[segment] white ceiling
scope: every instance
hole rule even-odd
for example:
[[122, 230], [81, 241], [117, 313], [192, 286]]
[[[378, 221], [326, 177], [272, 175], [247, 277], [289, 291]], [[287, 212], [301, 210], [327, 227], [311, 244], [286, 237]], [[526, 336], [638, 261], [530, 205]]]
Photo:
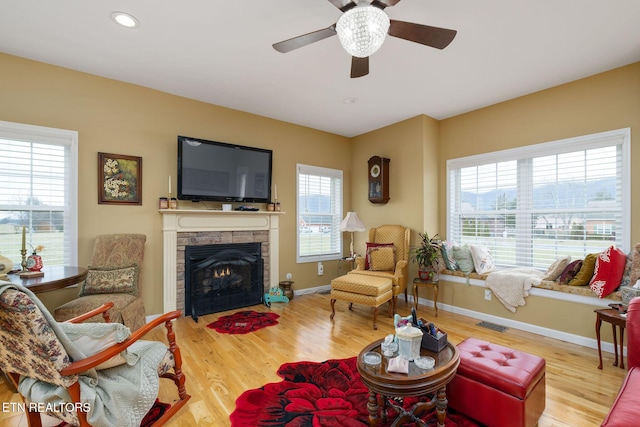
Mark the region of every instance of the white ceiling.
[[[457, 37], [442, 51], [389, 36], [380, 50], [370, 57], [370, 75], [356, 79], [349, 78], [351, 60], [335, 36], [285, 54], [274, 51], [272, 43], [331, 26], [342, 13], [327, 0], [108, 0], [0, 0], [0, 51], [11, 54], [151, 88], [178, 95], [350, 137], [422, 114], [442, 119], [598, 73], [640, 61], [640, 0], [405, 0], [384, 10], [394, 19], [458, 30]], [[109, 18], [112, 11], [124, 11], [136, 16], [142, 25], [134, 30], [119, 27]], [[352, 97], [359, 99], [355, 104], [343, 101]]]

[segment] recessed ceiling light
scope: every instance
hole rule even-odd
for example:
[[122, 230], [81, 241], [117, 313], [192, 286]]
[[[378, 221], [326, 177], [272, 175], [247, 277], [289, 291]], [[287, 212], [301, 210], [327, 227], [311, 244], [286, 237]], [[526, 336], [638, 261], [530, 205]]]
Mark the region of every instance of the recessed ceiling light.
[[139, 26], [138, 20], [133, 16], [129, 14], [122, 12], [113, 12], [110, 16], [118, 24], [127, 28], [135, 28]]
[[358, 102], [358, 98], [354, 97], [346, 97], [348, 98], [344, 98], [343, 101], [346, 104], [354, 104]]

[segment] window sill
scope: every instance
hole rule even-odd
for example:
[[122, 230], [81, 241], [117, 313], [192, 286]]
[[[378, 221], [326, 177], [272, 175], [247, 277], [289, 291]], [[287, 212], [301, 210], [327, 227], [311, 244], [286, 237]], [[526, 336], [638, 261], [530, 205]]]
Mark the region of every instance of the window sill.
[[[602, 299], [596, 296], [588, 286], [580, 286], [560, 285], [558, 282], [544, 281], [539, 286], [530, 288], [529, 294], [535, 296], [596, 306], [601, 307], [608, 307], [610, 303], [619, 302], [623, 300], [617, 291]], [[440, 279], [456, 283], [463, 283], [474, 286], [486, 287], [485, 282], [487, 274], [470, 273], [468, 279], [462, 272], [458, 271], [444, 270], [441, 274]]]

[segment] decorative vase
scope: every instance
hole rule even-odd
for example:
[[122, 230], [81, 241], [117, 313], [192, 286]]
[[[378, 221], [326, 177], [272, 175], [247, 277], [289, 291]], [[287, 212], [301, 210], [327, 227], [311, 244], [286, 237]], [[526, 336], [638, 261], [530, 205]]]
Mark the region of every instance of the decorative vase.
[[435, 282], [439, 280], [439, 273], [433, 269], [431, 268], [420, 268], [418, 271], [419, 278], [424, 281], [428, 281]]
[[294, 296], [294, 293], [291, 287], [294, 282], [292, 281], [280, 281], [279, 286], [282, 290], [284, 295], [290, 300], [292, 300]]
[[27, 269], [30, 271], [39, 271], [42, 269], [43, 265], [42, 259], [41, 256], [40, 256], [35, 253], [33, 253], [33, 254], [27, 257]]
[[5, 257], [1, 254], [0, 255], [0, 279], [7, 279], [7, 273], [12, 270], [13, 266], [13, 263], [9, 258]]

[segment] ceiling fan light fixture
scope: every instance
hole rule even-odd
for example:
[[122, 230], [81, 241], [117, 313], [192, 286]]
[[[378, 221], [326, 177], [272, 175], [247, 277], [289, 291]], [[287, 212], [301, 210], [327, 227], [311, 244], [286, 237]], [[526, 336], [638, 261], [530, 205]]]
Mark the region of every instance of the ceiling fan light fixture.
[[355, 7], [345, 12], [338, 20], [336, 26], [336, 31], [342, 46], [347, 52], [353, 56], [361, 58], [368, 57], [377, 51], [383, 43], [390, 25], [390, 21], [388, 16], [382, 9], [372, 6], [366, 2], [361, 2]]

